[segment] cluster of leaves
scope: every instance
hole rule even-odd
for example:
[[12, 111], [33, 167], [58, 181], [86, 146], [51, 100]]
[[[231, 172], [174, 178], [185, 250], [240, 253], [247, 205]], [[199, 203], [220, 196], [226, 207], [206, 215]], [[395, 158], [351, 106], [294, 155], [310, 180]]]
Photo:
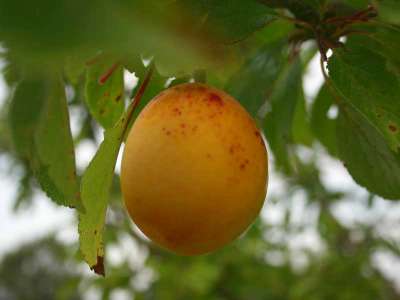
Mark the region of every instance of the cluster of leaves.
[[[342, 161], [356, 182], [374, 194], [393, 200], [400, 198], [400, 105], [397, 100], [400, 90], [400, 62], [397, 55], [400, 49], [400, 4], [395, 0], [373, 1], [360, 0], [326, 1], [322, 0], [288, 1], [261, 0], [241, 1], [237, 0], [117, 1], [106, 4], [99, 0], [85, 2], [41, 0], [34, 5], [6, 1], [0, 2], [0, 40], [5, 49], [2, 55], [7, 63], [4, 73], [12, 92], [12, 98], [6, 106], [11, 139], [16, 153], [29, 175], [33, 174], [42, 188], [56, 203], [76, 208], [79, 214], [80, 249], [86, 262], [99, 273], [103, 273], [103, 230], [116, 161], [124, 136], [133, 120], [148, 101], [166, 87], [191, 80], [201, 80], [225, 90], [238, 99], [264, 130], [278, 169], [291, 178], [298, 175], [301, 162], [296, 151], [298, 145], [312, 147], [317, 141], [325, 146], [329, 153]], [[303, 75], [311, 59], [318, 50], [321, 56], [321, 66], [326, 79], [310, 110], [303, 91]], [[74, 148], [85, 138], [93, 138], [96, 125], [104, 129], [104, 139], [89, 166], [79, 177], [76, 170]], [[77, 137], [71, 134], [68, 110], [74, 107], [82, 108], [85, 116]], [[139, 81], [134, 91], [127, 91], [124, 85], [124, 72], [134, 72]], [[327, 114], [335, 106], [339, 115], [331, 119]], [[127, 100], [135, 94], [135, 98], [126, 109]], [[328, 59], [327, 50], [334, 50]]]

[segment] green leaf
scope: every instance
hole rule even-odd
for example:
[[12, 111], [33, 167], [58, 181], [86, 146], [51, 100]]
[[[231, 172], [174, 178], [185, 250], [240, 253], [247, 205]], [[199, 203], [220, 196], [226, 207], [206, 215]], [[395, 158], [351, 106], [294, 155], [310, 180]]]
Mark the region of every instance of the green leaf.
[[11, 133], [15, 150], [23, 159], [31, 159], [34, 146], [34, 136], [37, 124], [40, 119], [42, 109], [46, 100], [46, 87], [45, 80], [41, 78], [29, 78], [20, 82], [17, 86], [12, 99], [9, 110], [9, 121]]
[[247, 110], [253, 117], [255, 117], [260, 108], [265, 102], [272, 90], [275, 81], [283, 65], [283, 59], [282, 52], [284, 43], [278, 42], [276, 43], [267, 45], [259, 50], [254, 56], [247, 60], [243, 66], [239, 70], [229, 81], [225, 89], [230, 94], [238, 100]]
[[314, 134], [321, 143], [327, 150], [331, 155], [335, 156], [337, 155], [336, 136], [336, 120], [329, 118], [327, 114], [330, 108], [334, 105], [334, 101], [331, 92], [325, 83], [321, 88], [316, 98], [313, 103], [311, 113], [311, 127]]
[[340, 158], [356, 182], [362, 186], [366, 187], [369, 191], [387, 199], [400, 199], [400, 155], [392, 151], [388, 146], [383, 135], [364, 116], [355, 109], [347, 105], [341, 109], [337, 124], [337, 131], [338, 153]]
[[361, 46], [379, 54], [384, 57], [388, 61], [386, 63], [388, 70], [393, 71], [400, 77], [400, 60], [399, 56], [400, 46], [400, 28], [396, 28], [395, 26], [386, 25], [388, 26], [377, 26], [373, 27], [369, 26], [360, 26], [358, 30], [365, 32], [365, 35], [354, 35], [349, 38], [348, 44]]
[[131, 73], [135, 73], [135, 77], [142, 78], [145, 74], [145, 67], [142, 59], [140, 55], [135, 55], [129, 54], [131, 55], [126, 55], [122, 61], [123, 67]]
[[188, 9], [188, 11], [192, 13], [200, 26], [207, 31], [212, 30], [225, 37], [226, 41], [231, 42], [242, 40], [252, 33], [261, 28], [274, 19], [275, 12], [271, 9], [261, 4], [255, 0], [249, 0], [245, 1], [239, 0], [230, 0], [226, 1], [212, 0], [181, 0], [180, 3]]
[[79, 214], [79, 230], [80, 250], [85, 260], [89, 265], [93, 269], [98, 273], [104, 275], [103, 259], [104, 255], [103, 236], [103, 230], [110, 191], [114, 174], [114, 170], [116, 161], [122, 140], [123, 133], [126, 126], [125, 115], [117, 123], [114, 127], [105, 131], [104, 139], [97, 152], [83, 175], [81, 182], [81, 195], [83, 204], [85, 208], [85, 212]]
[[302, 88], [296, 106], [293, 119], [292, 132], [293, 142], [295, 143], [302, 144], [307, 146], [311, 146], [313, 141], [313, 135], [311, 129], [307, 111], [306, 110], [306, 105], [303, 91]]
[[[110, 196], [110, 192], [113, 182], [115, 165], [121, 144], [128, 129], [128, 125], [135, 119], [135, 115], [132, 110], [135, 106], [131, 106], [112, 128], [106, 130], [104, 134], [104, 139], [97, 152], [84, 173], [81, 182], [81, 197], [86, 211], [79, 214], [79, 230], [80, 250], [85, 260], [96, 273], [104, 275], [104, 269], [103, 260], [104, 256], [103, 233], [107, 207]], [[146, 84], [149, 88], [147, 79], [144, 79], [142, 85]], [[144, 94], [141, 99], [143, 101]]]
[[8, 86], [12, 86], [20, 82], [21, 78], [21, 71], [18, 67], [8, 55], [1, 55], [3, 54], [0, 49], [0, 59], [4, 62], [6, 62], [6, 64], [2, 69], [2, 75], [4, 76], [4, 80], [5, 82]]
[[379, 18], [387, 22], [389, 22], [395, 24], [400, 25], [400, 1], [396, 0], [379, 0], [378, 2], [379, 14]]
[[61, 204], [74, 207], [80, 207], [79, 190], [75, 165], [75, 155], [70, 126], [68, 109], [65, 94], [64, 87], [60, 79], [56, 79], [52, 81], [48, 80], [48, 85], [46, 101], [42, 111], [42, 115], [36, 129], [35, 142], [36, 156], [34, 159], [34, 171], [42, 188], [50, 198]]
[[[86, 102], [91, 113], [96, 120], [106, 129], [113, 127], [114, 125], [122, 115], [125, 106], [124, 101], [123, 67], [117, 62], [113, 61], [110, 59], [102, 59], [88, 67], [86, 79]], [[106, 75], [110, 75], [108, 79]]]
[[78, 53], [74, 52], [69, 53], [64, 60], [64, 74], [68, 82], [74, 85], [78, 85], [82, 80], [82, 78], [85, 74], [86, 68], [86, 64], [92, 59], [96, 59], [95, 53], [89, 52], [79, 51]]
[[28, 160], [33, 171], [44, 192], [56, 203], [67, 206], [82, 209], [79, 197], [79, 191], [76, 173], [74, 147], [70, 130], [69, 117], [64, 87], [58, 75], [35, 79], [30, 78], [24, 80], [17, 86], [10, 109], [10, 126], [16, 150], [22, 158]]
[[389, 144], [392, 150], [398, 152], [400, 148], [400, 103], [398, 100], [400, 93], [400, 82], [398, 77], [388, 68], [387, 61], [383, 56], [362, 46], [352, 43], [345, 49], [336, 49], [328, 64], [329, 72], [335, 87], [346, 102], [350, 103], [366, 117], [380, 132], [385, 139]]
[[293, 142], [292, 129], [295, 113], [297, 103], [301, 96], [302, 90], [302, 65], [300, 59], [298, 57], [293, 61], [288, 63], [279, 76], [270, 95], [268, 103], [271, 110], [262, 116], [264, 128], [268, 143], [270, 145], [277, 163], [286, 172], [290, 172], [292, 168], [290, 160], [289, 146]]
[[[173, 61], [177, 64], [187, 65], [200, 59], [203, 55], [195, 45], [205, 41], [206, 37], [193, 39], [196, 43], [189, 41], [192, 37], [190, 28], [192, 24], [190, 18], [185, 19], [165, 1], [111, 1], [105, 2], [99, 1], [79, 2], [73, 3], [69, 0], [60, 0], [56, 2], [49, 0], [41, 0], [33, 4], [29, 2], [19, 3], [11, 1], [0, 1], [0, 39], [13, 54], [18, 62], [22, 62], [42, 68], [51, 68], [55, 65], [59, 67], [64, 64], [65, 57], [69, 56], [73, 53], [85, 53], [105, 49], [122, 56], [128, 53], [135, 55], [146, 53], [159, 57], [164, 61]], [[162, 5], [162, 10], [156, 7]]]
[[289, 36], [290, 32], [293, 31], [294, 27], [293, 23], [290, 22], [286, 20], [275, 20], [275, 21], [269, 24], [260, 30], [256, 31], [254, 34], [255, 38], [264, 44], [275, 42], [288, 36]]

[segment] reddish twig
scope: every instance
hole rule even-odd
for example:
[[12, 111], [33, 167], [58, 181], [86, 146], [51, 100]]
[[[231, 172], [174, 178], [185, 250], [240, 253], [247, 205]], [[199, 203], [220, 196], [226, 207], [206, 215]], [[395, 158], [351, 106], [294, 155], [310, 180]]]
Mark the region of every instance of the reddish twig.
[[133, 99], [128, 109], [125, 120], [123, 121], [125, 122], [124, 127], [124, 131], [122, 135], [122, 137], [124, 137], [129, 123], [136, 108], [140, 102], [151, 79], [154, 69], [154, 65], [152, 62], [148, 70], [146, 75], [138, 90]]
[[367, 9], [359, 11], [352, 15], [348, 16], [335, 17], [329, 18], [324, 21], [327, 24], [335, 24], [339, 23], [340, 27], [341, 26], [358, 22], [367, 22], [372, 18], [377, 16], [377, 12], [375, 7], [371, 6], [370, 5]]

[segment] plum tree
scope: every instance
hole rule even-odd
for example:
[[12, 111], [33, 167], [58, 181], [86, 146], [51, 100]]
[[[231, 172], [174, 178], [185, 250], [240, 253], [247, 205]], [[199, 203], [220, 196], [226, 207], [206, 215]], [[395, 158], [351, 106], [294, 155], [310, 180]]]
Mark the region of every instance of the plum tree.
[[203, 254], [219, 248], [236, 238], [253, 222], [263, 205], [266, 195], [268, 176], [267, 151], [261, 134], [255, 122], [236, 100], [222, 91], [199, 83], [187, 83], [167, 89], [154, 98], [143, 110], [135, 121], [127, 138], [122, 162], [121, 177], [121, 187], [126, 207], [132, 219], [142, 232], [157, 244], [178, 254], [189, 255]]

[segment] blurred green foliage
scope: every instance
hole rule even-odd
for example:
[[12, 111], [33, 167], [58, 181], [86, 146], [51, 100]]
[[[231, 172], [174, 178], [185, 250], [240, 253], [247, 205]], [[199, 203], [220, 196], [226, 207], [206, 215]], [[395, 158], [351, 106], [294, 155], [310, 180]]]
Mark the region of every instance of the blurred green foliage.
[[[57, 234], [27, 244], [3, 256], [0, 263], [0, 299], [89, 299], [89, 291], [97, 291], [102, 299], [119, 299], [116, 293], [120, 290], [133, 299], [195, 299], [351, 300], [400, 299], [400, 292], [373, 260], [377, 253], [388, 253], [400, 258], [400, 241], [379, 231], [383, 219], [347, 224], [334, 212], [337, 205], [349, 202], [373, 214], [378, 203], [395, 205], [366, 192], [361, 196], [351, 191], [330, 188], [322, 179], [324, 170], [321, 162], [326, 150], [332, 158], [341, 160], [357, 183], [380, 196], [398, 200], [400, 191], [400, 164], [398, 146], [400, 73], [398, 53], [400, 42], [400, 2], [395, 0], [305, 0], [223, 0], [161, 0], [76, 1], [66, 0], [11, 1], [0, 0], [0, 53], [8, 95], [0, 107], [0, 155], [11, 162], [11, 170], [1, 170], [14, 176], [18, 191], [14, 201], [15, 213], [30, 208], [39, 183], [62, 184], [62, 195], [49, 192], [49, 196], [58, 203], [78, 206], [81, 200], [88, 211], [80, 211], [81, 252], [91, 267], [101, 265], [105, 249], [106, 278], [101, 278], [89, 273], [77, 251], [77, 241], [68, 244], [56, 238]], [[271, 150], [272, 180], [283, 185], [268, 195], [267, 212], [240, 238], [220, 251], [200, 257], [180, 257], [161, 250], [144, 238], [130, 222], [121, 203], [118, 174], [114, 174], [115, 161], [124, 135], [142, 108], [164, 88], [188, 81], [201, 81], [225, 90], [237, 98], [263, 129]], [[99, 145], [98, 135], [105, 139], [89, 168], [81, 165], [76, 166], [82, 196], [74, 198], [76, 186], [61, 183], [70, 180], [62, 176], [64, 169], [74, 170], [70, 162], [72, 153], [65, 145], [74, 145], [75, 151], [84, 144]], [[326, 64], [321, 60], [326, 79], [316, 97], [305, 97], [303, 78], [317, 49], [323, 59], [329, 49], [333, 51]], [[142, 85], [151, 68], [153, 75], [136, 110], [131, 115], [123, 111]], [[301, 221], [294, 221], [300, 194], [304, 211]], [[302, 239], [310, 234], [317, 240], [306, 247], [302, 246]], [[269, 220], [268, 209], [278, 211], [279, 221]], [[130, 82], [122, 78], [133, 72], [138, 82]], [[37, 158], [47, 153], [46, 159], [38, 164]], [[67, 107], [74, 130], [70, 132]], [[384, 225], [391, 229], [399, 224], [395, 222]], [[336, 108], [339, 114], [329, 114]]]

